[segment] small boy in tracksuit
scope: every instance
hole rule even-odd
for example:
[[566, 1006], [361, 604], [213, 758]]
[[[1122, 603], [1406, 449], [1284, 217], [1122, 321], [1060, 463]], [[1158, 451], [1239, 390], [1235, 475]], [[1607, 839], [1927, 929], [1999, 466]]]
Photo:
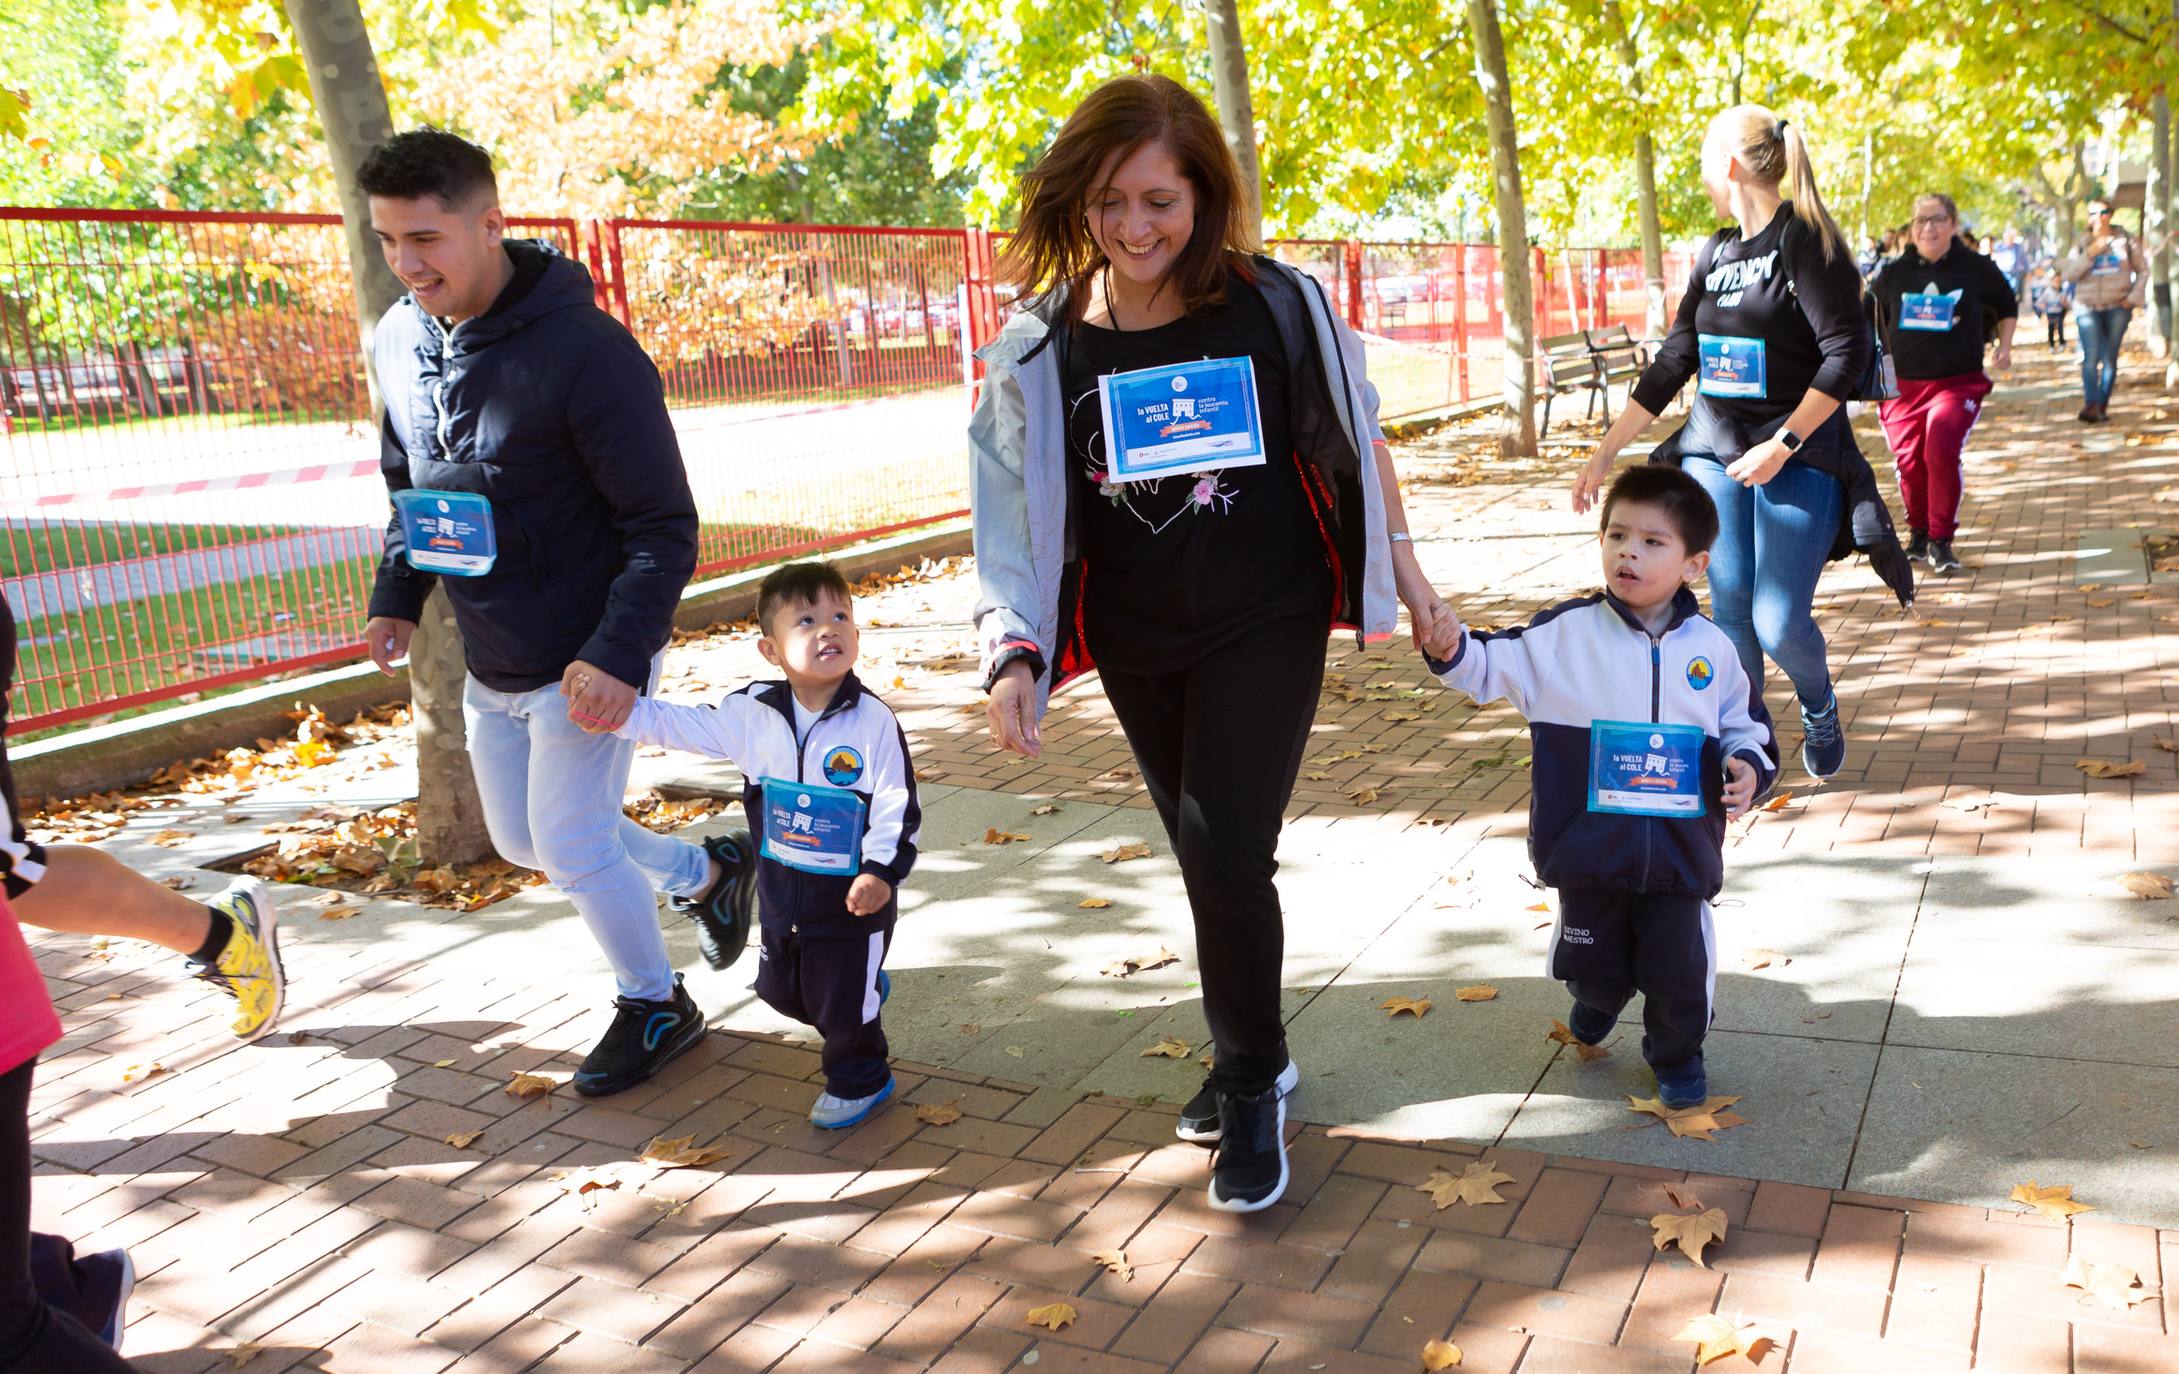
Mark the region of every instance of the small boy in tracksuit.
[[1690, 586], [1703, 575], [1718, 526], [1715, 507], [1698, 483], [1675, 467], [1652, 464], [1629, 469], [1613, 484], [1603, 504], [1600, 539], [1606, 590], [1553, 606], [1524, 626], [1481, 634], [1464, 629], [1423, 651], [1440, 682], [1484, 704], [1505, 697], [1532, 722], [1531, 856], [1539, 877], [1557, 891], [1559, 913], [1546, 970], [1574, 994], [1568, 1028], [1586, 1044], [1602, 1042], [1635, 992], [1645, 996], [1643, 1050], [1668, 1108], [1702, 1104], [1708, 1095], [1702, 1047], [1711, 1019], [1716, 960], [1709, 902], [1721, 888], [1724, 822], [1745, 812], [1776, 780], [1776, 739], [1758, 685], [1750, 682], [1727, 635], [1701, 612]]
[[848, 583], [830, 564], [800, 563], [783, 566], [764, 579], [758, 595], [759, 651], [785, 678], [753, 684], [714, 705], [682, 705], [641, 697], [620, 732], [639, 741], [732, 761], [744, 775], [743, 804], [759, 849], [758, 896], [761, 942], [754, 990], [770, 1007], [819, 1031], [827, 1085], [809, 1113], [818, 1127], [843, 1128], [864, 1120], [894, 1089], [879, 1012], [891, 984], [882, 967], [897, 917], [896, 890], [915, 862], [921, 815], [906, 737], [891, 710], [853, 675], [859, 640]]

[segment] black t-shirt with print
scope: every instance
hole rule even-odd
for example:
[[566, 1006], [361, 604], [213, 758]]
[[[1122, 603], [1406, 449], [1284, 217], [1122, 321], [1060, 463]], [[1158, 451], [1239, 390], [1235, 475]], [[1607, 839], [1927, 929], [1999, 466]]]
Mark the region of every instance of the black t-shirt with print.
[[[1783, 203], [1761, 232], [1744, 242], [1736, 226], [1716, 233], [1699, 256], [1669, 337], [1633, 389], [1634, 400], [1651, 414], [1661, 413], [1689, 379], [1697, 379], [1698, 394], [1681, 440], [1682, 452], [1732, 460], [1774, 433], [1811, 388], [1842, 400], [1849, 398], [1867, 369], [1870, 349], [1868, 322], [1861, 304], [1863, 284], [1852, 255], [1841, 251], [1826, 263], [1821, 238]], [[1836, 442], [1841, 428], [1837, 423], [1803, 439], [1819, 445]]]
[[[1289, 375], [1272, 315], [1256, 286], [1234, 276], [1225, 303], [1152, 329], [1118, 331], [1083, 323], [1073, 325], [1066, 370], [1067, 433], [1080, 549], [1086, 561], [1083, 614], [1088, 649], [1100, 665], [1129, 673], [1176, 671], [1253, 626], [1297, 615], [1329, 616], [1331, 584], [1324, 543], [1295, 459], [1290, 426]], [[1244, 357], [1253, 364], [1267, 464], [1116, 485], [1099, 482], [1107, 465], [1097, 379], [1103, 375], [1202, 360]]]
[[2001, 320], [2018, 316], [2020, 305], [2008, 279], [1991, 259], [1955, 244], [1933, 264], [1911, 247], [1877, 274], [1870, 287], [1881, 328], [1900, 377], [1923, 381], [1982, 372], [1984, 344]]

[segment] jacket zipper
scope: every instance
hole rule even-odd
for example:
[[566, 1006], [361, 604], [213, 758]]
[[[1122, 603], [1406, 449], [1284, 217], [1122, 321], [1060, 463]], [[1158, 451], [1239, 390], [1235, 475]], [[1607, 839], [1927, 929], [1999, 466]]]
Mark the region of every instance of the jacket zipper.
[[[804, 782], [808, 738], [814, 737], [818, 727], [840, 709], [841, 703], [836, 696], [833, 703], [813, 722], [808, 736], [797, 739], [797, 755], [796, 782]], [[789, 692], [789, 704], [787, 721], [790, 731], [790, 738], [794, 737], [793, 699], [791, 686]], [[790, 924], [789, 934], [799, 934], [799, 922]]]
[[[1652, 723], [1661, 723], [1661, 635], [1650, 637], [1652, 676]], [[1647, 892], [1654, 854], [1655, 824], [1642, 825], [1644, 856], [1639, 889]]]

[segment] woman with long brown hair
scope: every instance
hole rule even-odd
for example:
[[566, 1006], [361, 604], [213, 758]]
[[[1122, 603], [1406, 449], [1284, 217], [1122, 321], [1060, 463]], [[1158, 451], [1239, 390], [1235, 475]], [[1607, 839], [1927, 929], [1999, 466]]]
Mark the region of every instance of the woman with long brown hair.
[[1034, 757], [1050, 688], [1095, 666], [1175, 850], [1193, 914], [1205, 1015], [1216, 1044], [1214, 1068], [1176, 1128], [1183, 1139], [1215, 1144], [1209, 1200], [1221, 1210], [1254, 1211], [1275, 1203], [1286, 1185], [1282, 1101], [1297, 1081], [1279, 1014], [1284, 922], [1274, 881], [1278, 836], [1312, 723], [1333, 625], [1383, 637], [1396, 629], [1395, 591], [1411, 610], [1418, 639], [1449, 655], [1456, 624], [1415, 560], [1360, 345], [1313, 279], [1257, 253], [1232, 155], [1199, 98], [1165, 76], [1125, 76], [1087, 96], [1022, 183], [1020, 222], [998, 266], [1026, 306], [980, 355], [989, 370], [969, 431], [988, 719], [997, 745]]

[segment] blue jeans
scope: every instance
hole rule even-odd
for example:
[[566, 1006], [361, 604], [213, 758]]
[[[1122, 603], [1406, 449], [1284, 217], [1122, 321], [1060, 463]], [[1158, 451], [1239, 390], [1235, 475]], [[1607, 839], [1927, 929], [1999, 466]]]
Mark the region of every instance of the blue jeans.
[[[557, 683], [515, 695], [496, 691], [469, 677], [463, 700], [468, 749], [490, 838], [501, 856], [513, 864], [539, 870], [572, 901], [615, 973], [620, 996], [659, 1001], [672, 996], [673, 972], [660, 927], [655, 889], [686, 897], [702, 892], [708, 871], [707, 856], [698, 846], [650, 831], [625, 817], [622, 808], [635, 742], [612, 734], [587, 734], [571, 721]], [[655, 690], [660, 660], [653, 659], [649, 688]]]
[[1767, 484], [1748, 489], [1726, 474], [1725, 464], [1709, 456], [1688, 456], [1682, 466], [1711, 496], [1719, 515], [1719, 531], [1708, 570], [1713, 618], [1732, 640], [1751, 682], [1763, 683], [1765, 653], [1790, 678], [1805, 708], [1821, 709], [1832, 696], [1825, 641], [1811, 614], [1812, 596], [1837, 534], [1845, 500], [1842, 485], [1824, 470], [1790, 459]]
[[2130, 322], [2131, 310], [2125, 307], [2076, 311], [2075, 319], [2082, 350], [2082, 375], [2085, 406], [2107, 406], [2116, 378], [2120, 343]]

